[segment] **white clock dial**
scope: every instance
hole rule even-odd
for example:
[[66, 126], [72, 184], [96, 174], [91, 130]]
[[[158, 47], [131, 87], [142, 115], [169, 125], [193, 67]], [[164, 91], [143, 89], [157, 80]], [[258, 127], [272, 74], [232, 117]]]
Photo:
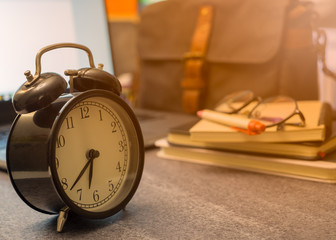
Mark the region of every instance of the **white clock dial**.
[[99, 97], [92, 97], [83, 100], [76, 104], [66, 115], [59, 129], [56, 142], [55, 155], [56, 167], [59, 181], [65, 193], [74, 204], [83, 209], [94, 212], [110, 208], [110, 204], [117, 197], [124, 184], [128, 174], [130, 157], [130, 147], [128, 131], [124, 123], [126, 114], [121, 111], [115, 111], [122, 109], [111, 101], [107, 99]]

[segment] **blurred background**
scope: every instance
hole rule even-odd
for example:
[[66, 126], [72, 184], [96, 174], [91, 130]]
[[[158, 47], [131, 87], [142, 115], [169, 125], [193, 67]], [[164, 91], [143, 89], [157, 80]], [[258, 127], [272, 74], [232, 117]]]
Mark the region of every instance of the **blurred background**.
[[[125, 0], [121, 1], [109, 0], [105, 0], [110, 30], [110, 35], [112, 46], [113, 58], [115, 63], [114, 68], [115, 74], [123, 81], [126, 89], [132, 82], [132, 78], [137, 70], [136, 27], [139, 20], [138, 16], [142, 9], [148, 5], [163, 0]], [[312, 0], [313, 3], [319, 18], [318, 20], [319, 26], [327, 32], [327, 45], [326, 54], [327, 66], [336, 73], [336, 0]], [[319, 85], [320, 99], [329, 102], [336, 110], [336, 81], [330, 77], [323, 74], [321, 70], [322, 66], [320, 64], [319, 69]]]
[[[137, 25], [139, 21], [139, 14], [143, 8], [161, 0], [125, 0], [121, 1], [113, 0], [83, 0], [79, 1], [73, 0], [0, 0], [0, 28], [2, 32], [0, 36], [0, 69], [2, 75], [0, 79], [0, 99], [9, 99], [13, 93], [25, 80], [23, 73], [27, 70], [35, 73], [35, 56], [39, 49], [47, 45], [62, 42], [76, 42], [87, 46], [92, 50], [96, 65], [101, 62], [105, 65], [104, 69], [117, 75], [123, 83], [126, 95], [128, 87], [130, 90], [136, 85], [137, 59], [137, 50], [136, 46], [137, 38]], [[326, 58], [328, 67], [336, 72], [336, 0], [312, 0], [318, 13], [320, 26], [326, 29], [328, 38]], [[80, 51], [68, 49], [66, 57], [63, 51], [55, 51], [45, 54], [42, 61], [42, 72], [51, 71], [61, 73], [67, 68], [73, 68], [84, 67], [88, 65], [86, 54]], [[331, 103], [336, 109], [336, 81], [321, 73], [319, 77], [320, 98]]]

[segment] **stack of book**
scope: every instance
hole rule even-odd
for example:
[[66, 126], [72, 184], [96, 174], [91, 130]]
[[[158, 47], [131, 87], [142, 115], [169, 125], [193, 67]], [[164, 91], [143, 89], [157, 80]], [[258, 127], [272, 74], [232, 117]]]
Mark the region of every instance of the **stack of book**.
[[[167, 138], [156, 141], [156, 146], [160, 147], [159, 156], [164, 158], [225, 167], [292, 177], [319, 181], [336, 183], [336, 131], [333, 131], [331, 114], [330, 105], [318, 101], [299, 101], [298, 105], [306, 120], [306, 127], [288, 126], [281, 130], [277, 130], [276, 127], [267, 128], [266, 131], [258, 135], [249, 135], [245, 133], [237, 131], [227, 126], [209, 121], [205, 120], [198, 120], [171, 130]], [[292, 119], [293, 122], [298, 119]]]

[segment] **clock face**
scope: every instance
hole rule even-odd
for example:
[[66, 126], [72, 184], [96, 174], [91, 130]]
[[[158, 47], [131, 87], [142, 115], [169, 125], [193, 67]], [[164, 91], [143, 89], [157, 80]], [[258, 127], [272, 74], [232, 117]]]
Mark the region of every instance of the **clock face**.
[[127, 203], [134, 192], [134, 188], [138, 184], [140, 171], [142, 172], [141, 153], [138, 133], [131, 117], [123, 105], [110, 98], [95, 96], [78, 99], [75, 104], [71, 104], [59, 120], [58, 126], [55, 132], [54, 150], [55, 156], [53, 162], [58, 188], [67, 204], [85, 213], [89, 212], [95, 214], [112, 212], [119, 209], [127, 200]]

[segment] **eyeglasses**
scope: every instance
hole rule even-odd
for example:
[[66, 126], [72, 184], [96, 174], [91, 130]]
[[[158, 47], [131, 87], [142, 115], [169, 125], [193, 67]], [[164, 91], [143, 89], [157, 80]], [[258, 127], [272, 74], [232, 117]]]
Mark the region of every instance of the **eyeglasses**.
[[[284, 125], [291, 125], [303, 127], [305, 126], [305, 120], [304, 116], [297, 106], [297, 102], [293, 98], [286, 96], [279, 96], [268, 98], [263, 100], [259, 97], [255, 96], [253, 92], [249, 90], [246, 90], [235, 92], [224, 97], [219, 103], [216, 108], [216, 111], [222, 112], [228, 114], [232, 114], [236, 113], [248, 115], [248, 118], [255, 119], [262, 122], [266, 127], [270, 127], [277, 126], [277, 130], [283, 129]], [[300, 122], [286, 122], [290, 119], [297, 114], [300, 118]], [[250, 110], [244, 112], [241, 110]], [[255, 104], [251, 107], [249, 106]]]

